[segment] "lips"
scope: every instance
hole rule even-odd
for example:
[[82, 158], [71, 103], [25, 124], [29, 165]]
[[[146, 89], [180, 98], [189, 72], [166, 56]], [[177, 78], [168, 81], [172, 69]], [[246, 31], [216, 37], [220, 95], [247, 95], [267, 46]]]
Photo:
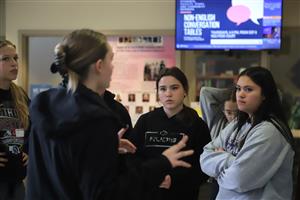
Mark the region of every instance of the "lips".
[[173, 100], [167, 100], [165, 101], [168, 105], [169, 104], [173, 103]]
[[18, 70], [16, 69], [14, 69], [9, 72], [16, 74], [18, 73]]

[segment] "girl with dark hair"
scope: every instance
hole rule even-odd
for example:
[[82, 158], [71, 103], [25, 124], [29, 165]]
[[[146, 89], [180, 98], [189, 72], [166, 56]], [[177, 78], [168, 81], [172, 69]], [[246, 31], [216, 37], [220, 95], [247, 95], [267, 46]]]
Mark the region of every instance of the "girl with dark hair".
[[120, 168], [120, 161], [119, 152], [134, 152], [135, 148], [129, 141], [120, 139], [126, 130], [121, 121], [119, 115], [105, 98], [105, 92], [109, 86], [113, 69], [113, 51], [106, 38], [103, 34], [89, 29], [74, 30], [64, 38], [63, 42], [57, 45], [55, 49], [56, 60], [51, 70], [68, 74], [68, 86], [55, 88], [43, 92], [36, 96], [30, 108], [30, 113], [32, 117], [32, 126], [29, 145], [30, 155], [28, 169], [28, 178], [26, 196], [27, 200], [44, 199], [82, 199], [91, 200], [95, 199], [108, 200], [141, 200], [143, 192], [156, 186], [171, 169], [177, 167], [189, 167], [189, 164], [179, 159], [193, 153], [192, 150], [186, 151], [181, 151], [187, 141], [186, 136], [177, 144], [164, 151], [157, 159], [146, 162], [132, 169]]
[[243, 199], [243, 200], [264, 199], [281, 200], [292, 199], [293, 185], [292, 174], [294, 155], [293, 142], [293, 138], [282, 111], [281, 104], [276, 85], [271, 73], [268, 69], [260, 67], [252, 67], [245, 70], [239, 75], [236, 87], [236, 98], [239, 111], [237, 115], [237, 119], [232, 122], [221, 132], [217, 138], [204, 147], [204, 151], [200, 157], [201, 168], [207, 174], [217, 179], [219, 186], [219, 191], [216, 199], [236, 200]]
[[29, 124], [29, 113], [28, 109], [29, 99], [24, 90], [12, 82], [17, 78], [18, 72], [18, 56], [16, 52], [16, 46], [8, 40], [1, 40], [0, 43], [0, 200], [24, 200], [25, 192], [23, 181], [26, 175], [26, 167], [28, 158], [27, 151], [24, 144], [28, 136]]
[[177, 143], [184, 133], [190, 138], [187, 144], [187, 148], [194, 150], [194, 155], [183, 160], [193, 165], [190, 169], [181, 168], [173, 169], [165, 178], [160, 186], [155, 188], [146, 196], [142, 199], [161, 200], [197, 200], [200, 185], [209, 178], [201, 171], [198, 159], [203, 150], [203, 148], [210, 140], [208, 128], [206, 124], [193, 109], [185, 106], [183, 102], [188, 93], [188, 82], [186, 77], [182, 71], [176, 67], [162, 69], [156, 82], [157, 92], [160, 102], [163, 106], [141, 116], [138, 120], [134, 128], [133, 142], [137, 147], [137, 156], [142, 160], [148, 160], [158, 156], [167, 148], [172, 145]]

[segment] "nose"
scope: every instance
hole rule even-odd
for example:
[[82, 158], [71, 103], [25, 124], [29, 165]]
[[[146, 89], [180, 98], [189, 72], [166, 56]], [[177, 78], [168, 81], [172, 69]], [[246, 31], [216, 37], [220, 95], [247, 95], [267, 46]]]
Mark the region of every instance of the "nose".
[[243, 90], [239, 90], [237, 91], [236, 92], [236, 97], [239, 98], [244, 98], [245, 96]]
[[172, 94], [171, 90], [169, 89], [167, 89], [166, 92], [166, 96], [171, 96]]

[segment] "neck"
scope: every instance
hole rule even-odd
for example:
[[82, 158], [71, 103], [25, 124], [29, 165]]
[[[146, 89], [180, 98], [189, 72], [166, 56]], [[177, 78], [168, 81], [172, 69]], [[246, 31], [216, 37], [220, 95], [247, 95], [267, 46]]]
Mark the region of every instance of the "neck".
[[183, 104], [173, 109], [168, 109], [164, 107], [163, 108], [167, 116], [170, 118], [180, 112], [183, 108]]
[[12, 81], [8, 81], [0, 80], [0, 88], [6, 90], [8, 90], [10, 86], [11, 82]]
[[82, 84], [86, 86], [86, 87], [90, 89], [101, 96], [104, 94], [105, 90], [106, 89], [100, 88], [99, 87], [95, 82], [91, 81], [87, 81], [89, 80], [85, 81], [82, 83]]

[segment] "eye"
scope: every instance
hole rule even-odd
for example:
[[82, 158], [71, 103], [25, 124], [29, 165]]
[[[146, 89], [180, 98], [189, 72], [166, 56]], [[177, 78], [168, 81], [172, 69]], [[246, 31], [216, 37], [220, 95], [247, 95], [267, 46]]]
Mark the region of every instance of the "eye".
[[19, 58], [20, 57], [17, 56], [13, 57], [13, 59], [17, 62]]
[[11, 61], [10, 60], [10, 57], [6, 56], [8, 57], [4, 57], [0, 60], [7, 62]]
[[176, 85], [175, 85], [173, 86], [171, 86], [171, 90], [176, 90], [180, 87]]
[[249, 87], [245, 87], [243, 90], [248, 93], [252, 91], [253, 91], [253, 89]]
[[166, 87], [159, 87], [159, 91], [163, 91], [161, 92], [166, 91]]

